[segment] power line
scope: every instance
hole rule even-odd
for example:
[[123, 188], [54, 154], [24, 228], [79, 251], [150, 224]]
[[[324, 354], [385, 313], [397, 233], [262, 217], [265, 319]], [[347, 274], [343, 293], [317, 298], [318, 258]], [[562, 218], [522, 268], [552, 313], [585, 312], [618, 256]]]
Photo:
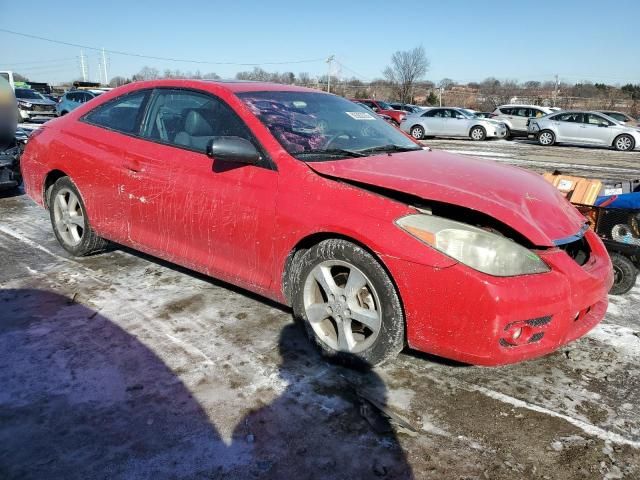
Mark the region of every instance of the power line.
[[[303, 60], [272, 62], [242, 63], [234, 62], [219, 62], [195, 60], [184, 59], [146, 55], [130, 52], [104, 49], [104, 52], [112, 54], [157, 60], [197, 64], [220, 65], [245, 66], [276, 65], [311, 63], [325, 61], [325, 58]], [[0, 32], [48, 42], [58, 44], [95, 51], [102, 52], [103, 48], [94, 47], [56, 40], [35, 35], [13, 31], [8, 29], [0, 28]]]
[[336, 59], [336, 63], [337, 63], [343, 68], [349, 71], [362, 79], [366, 81], [370, 81], [371, 80], [367, 77], [348, 67], [343, 63], [337, 60]]

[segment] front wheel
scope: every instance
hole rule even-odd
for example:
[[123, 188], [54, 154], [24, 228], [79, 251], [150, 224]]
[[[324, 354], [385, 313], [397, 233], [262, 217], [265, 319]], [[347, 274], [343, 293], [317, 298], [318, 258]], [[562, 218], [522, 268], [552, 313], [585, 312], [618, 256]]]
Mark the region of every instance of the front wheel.
[[555, 137], [554, 133], [548, 130], [544, 130], [538, 134], [538, 141], [540, 145], [545, 146], [550, 146], [554, 144], [555, 142]]
[[476, 126], [471, 129], [470, 134], [470, 138], [475, 141], [482, 141], [486, 139], [486, 133], [485, 129], [481, 126]]
[[424, 128], [418, 125], [411, 127], [410, 133], [413, 138], [417, 140], [420, 140], [424, 138], [425, 132]]
[[615, 139], [613, 144], [615, 149], [619, 151], [632, 151], [635, 147], [635, 141], [632, 136], [624, 134], [619, 136]]
[[631, 260], [625, 256], [618, 253], [611, 253], [610, 255], [614, 272], [614, 282], [609, 293], [615, 295], [621, 295], [626, 293], [632, 289], [636, 283], [637, 269]]
[[51, 190], [49, 201], [50, 218], [55, 236], [62, 247], [74, 256], [85, 256], [103, 250], [107, 244], [105, 240], [95, 234], [90, 225], [85, 206], [78, 189], [69, 177], [62, 177], [56, 181]]
[[303, 321], [309, 336], [327, 358], [352, 366], [375, 366], [393, 358], [401, 351], [404, 345], [404, 317], [399, 297], [392, 282], [384, 269], [376, 259], [364, 249], [345, 240], [331, 239], [322, 242], [308, 250], [302, 257], [296, 270], [300, 274], [294, 281], [293, 303], [294, 315]]

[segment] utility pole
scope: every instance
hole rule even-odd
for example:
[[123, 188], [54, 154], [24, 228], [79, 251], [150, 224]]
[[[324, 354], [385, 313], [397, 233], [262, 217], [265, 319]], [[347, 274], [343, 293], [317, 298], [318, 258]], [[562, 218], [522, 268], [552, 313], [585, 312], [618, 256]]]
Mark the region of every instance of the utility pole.
[[83, 81], [87, 82], [87, 70], [85, 64], [84, 55], [82, 50], [80, 50], [80, 54], [81, 72]]
[[556, 104], [558, 94], [559, 82], [559, 81], [557, 73], [555, 76], [555, 86], [553, 100], [553, 105], [555, 108]]
[[444, 88], [443, 87], [439, 87], [439, 106], [442, 107], [442, 97]]
[[328, 71], [327, 88], [327, 92], [329, 92], [330, 94], [331, 82], [332, 63], [335, 58], [335, 55], [330, 55], [327, 59], [326, 61], [328, 65]]
[[104, 70], [104, 81], [105, 85], [108, 85], [109, 80], [108, 79], [107, 68], [107, 64], [106, 60], [105, 51], [103, 47], [102, 50], [102, 62]]

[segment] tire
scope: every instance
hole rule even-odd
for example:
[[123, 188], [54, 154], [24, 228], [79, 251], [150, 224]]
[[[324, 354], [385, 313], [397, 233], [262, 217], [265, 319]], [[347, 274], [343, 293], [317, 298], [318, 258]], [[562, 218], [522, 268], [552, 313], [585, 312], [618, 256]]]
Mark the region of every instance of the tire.
[[614, 282], [609, 292], [610, 294], [617, 295], [621, 295], [630, 291], [635, 285], [638, 272], [632, 261], [624, 255], [617, 253], [611, 253], [610, 256], [612, 261], [614, 273]]
[[[404, 346], [404, 316], [400, 300], [393, 283], [380, 263], [364, 249], [346, 240], [332, 239], [320, 242], [303, 254], [292, 271], [297, 272], [293, 282], [292, 304], [295, 317], [304, 323], [308, 336], [317, 345], [324, 356], [333, 361], [357, 368], [370, 368], [396, 357]], [[366, 320], [365, 324], [356, 319]]]
[[57, 116], [63, 116], [67, 114], [69, 112], [63, 111]]
[[425, 135], [425, 131], [423, 127], [419, 125], [416, 125], [410, 128], [410, 134], [414, 139], [418, 140], [422, 140], [423, 139]]
[[619, 151], [631, 151], [635, 149], [635, 139], [631, 136], [626, 134], [622, 134], [615, 138], [613, 145], [614, 148]]
[[538, 135], [538, 143], [543, 146], [550, 146], [554, 145], [555, 141], [555, 135], [552, 131], [548, 130], [542, 130]]
[[399, 122], [394, 119], [391, 120], [392, 125], [396, 126], [394, 127], [398, 127], [400, 126], [400, 122]]
[[477, 141], [482, 141], [486, 139], [486, 130], [481, 126], [474, 126], [470, 131], [469, 135], [472, 140]]
[[513, 138], [511, 131], [511, 130], [507, 125], [506, 128], [506, 133], [504, 139], [507, 140], [512, 140]]
[[62, 247], [74, 256], [84, 256], [103, 251], [109, 242], [95, 234], [90, 225], [83, 200], [77, 188], [69, 177], [62, 177], [54, 183], [48, 200], [50, 217], [54, 234]]

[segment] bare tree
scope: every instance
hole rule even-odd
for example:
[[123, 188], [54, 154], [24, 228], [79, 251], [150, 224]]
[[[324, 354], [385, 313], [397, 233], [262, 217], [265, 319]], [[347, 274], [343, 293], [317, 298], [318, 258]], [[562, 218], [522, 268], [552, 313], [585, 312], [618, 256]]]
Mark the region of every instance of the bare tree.
[[160, 73], [158, 69], [145, 66], [137, 73], [132, 77], [133, 81], [150, 80], [160, 79]]
[[420, 46], [413, 49], [405, 51], [398, 51], [393, 54], [391, 60], [391, 65], [385, 68], [383, 74], [386, 80], [391, 84], [399, 99], [403, 103], [409, 103], [411, 100], [414, 83], [424, 77], [428, 70], [430, 64], [423, 47]]
[[451, 88], [451, 87], [456, 85], [455, 81], [449, 78], [444, 78], [438, 83], [438, 87], [447, 90], [445, 89]]

